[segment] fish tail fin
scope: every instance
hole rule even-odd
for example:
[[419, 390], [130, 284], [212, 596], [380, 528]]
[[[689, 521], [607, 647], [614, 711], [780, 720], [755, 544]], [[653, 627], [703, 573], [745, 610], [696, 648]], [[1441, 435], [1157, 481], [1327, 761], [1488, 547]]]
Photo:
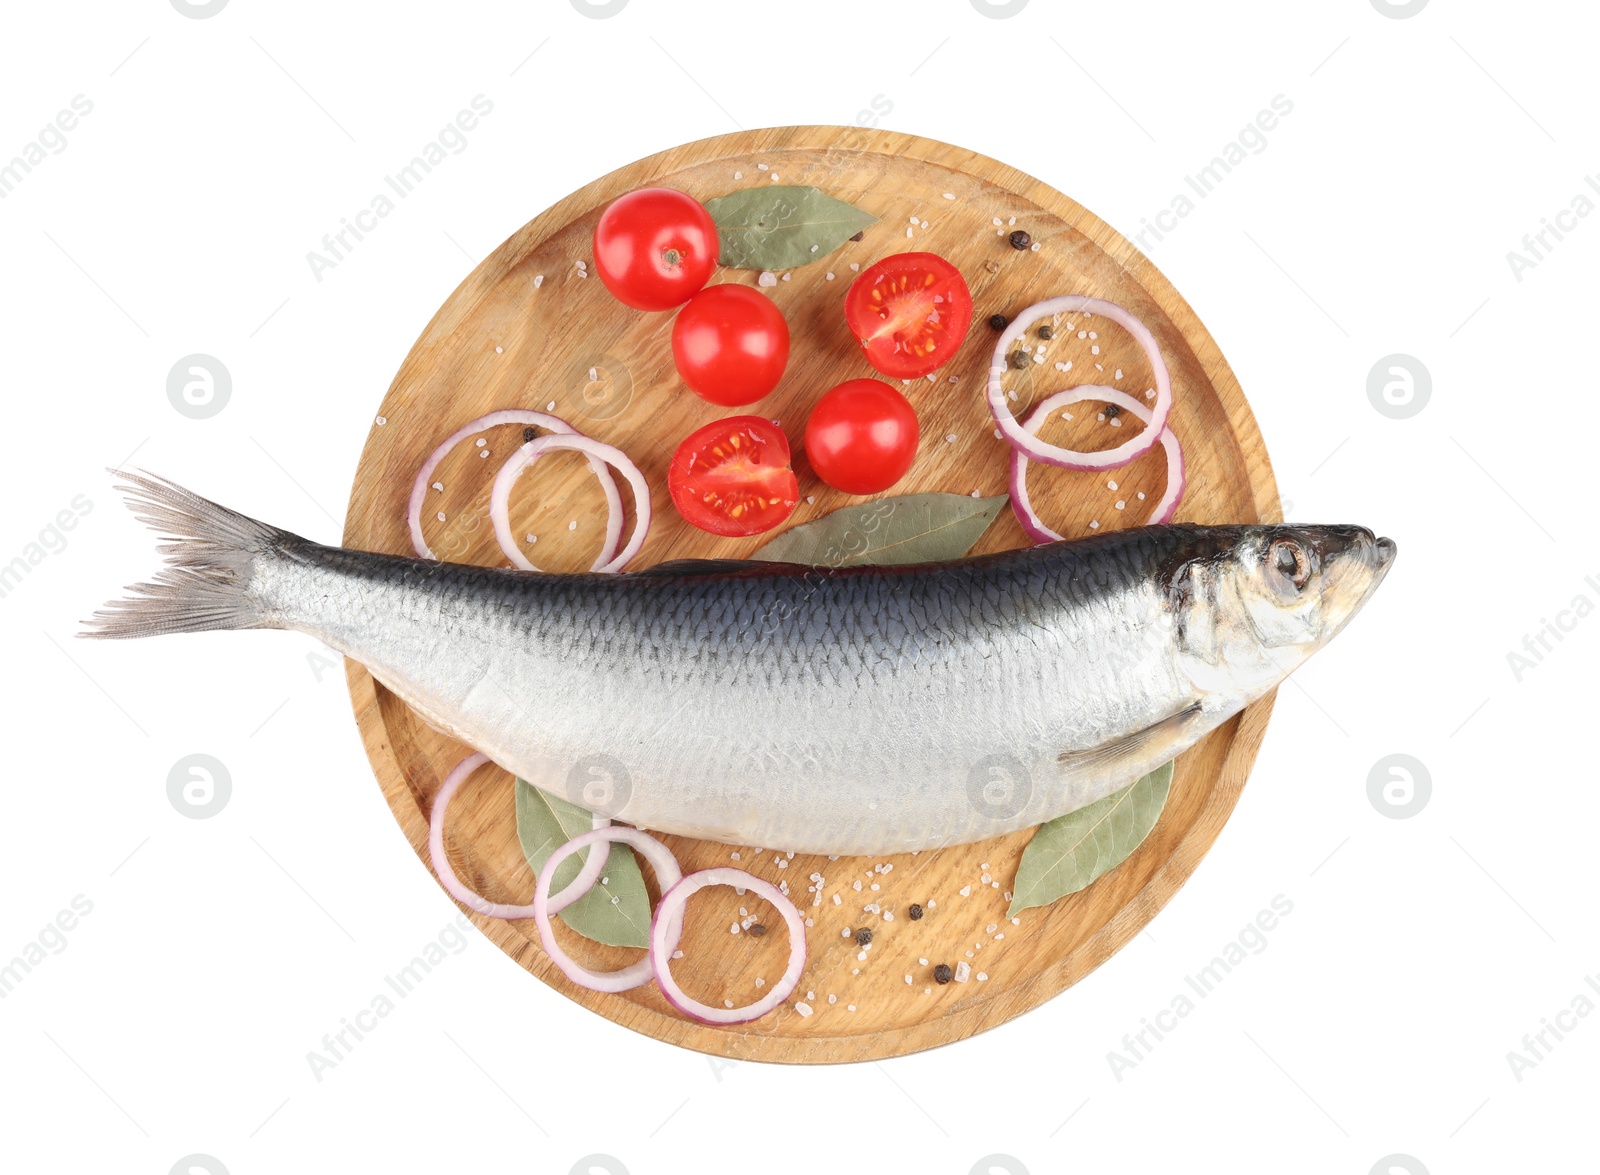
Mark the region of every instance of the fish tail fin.
[[128, 586], [128, 596], [111, 601], [87, 620], [79, 636], [88, 638], [125, 639], [180, 632], [281, 627], [264, 612], [260, 597], [251, 587], [259, 563], [278, 557], [287, 546], [306, 543], [299, 537], [216, 504], [176, 484], [146, 472], [114, 469], [107, 471], [122, 479], [116, 486], [135, 516], [165, 537], [160, 549], [168, 563], [148, 581]]

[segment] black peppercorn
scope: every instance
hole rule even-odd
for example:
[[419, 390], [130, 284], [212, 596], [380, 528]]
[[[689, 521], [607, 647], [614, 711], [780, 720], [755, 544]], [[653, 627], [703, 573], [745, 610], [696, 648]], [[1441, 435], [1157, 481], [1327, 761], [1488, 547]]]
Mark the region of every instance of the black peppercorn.
[[1021, 250], [1028, 249], [1032, 242], [1030, 235], [1025, 231], [1019, 229], [1011, 232], [1008, 238], [1009, 242], [1014, 249]]
[[998, 313], [991, 316], [988, 321], [991, 328], [996, 331], [1004, 331], [1009, 322], [1008, 318], [1004, 315]]
[[754, 923], [748, 929], [748, 933], [753, 936], [758, 937], [764, 936], [768, 929], [762, 924], [758, 923]]
[[1040, 339], [1047, 340], [1053, 338], [1054, 331], [1051, 325], [1046, 324], [1037, 328], [1036, 334]]
[[1104, 413], [1107, 419], [1115, 419], [1121, 414], [1121, 408], [1115, 404], [1107, 404], [1104, 409]]
[[864, 927], [857, 930], [854, 937], [857, 944], [862, 947], [865, 947], [871, 943], [873, 935], [870, 929]]
[[864, 236], [864, 230], [863, 230], [856, 233], [856, 234], [849, 238], [852, 241], [859, 242], [863, 240]]
[[941, 963], [934, 968], [933, 973], [933, 977], [936, 982], [941, 985], [947, 984], [952, 981], [953, 975], [952, 968], [947, 964]]
[[1030, 361], [1028, 354], [1020, 350], [1012, 353], [1010, 357], [1010, 362], [1012, 367], [1018, 370], [1022, 370], [1028, 366]]
[[908, 916], [912, 921], [919, 920], [923, 917], [924, 911], [923, 907], [918, 903], [912, 903], [908, 910]]
[[523, 438], [524, 442], [531, 442], [536, 439], [537, 433], [535, 427], [529, 426], [524, 428], [523, 433]]

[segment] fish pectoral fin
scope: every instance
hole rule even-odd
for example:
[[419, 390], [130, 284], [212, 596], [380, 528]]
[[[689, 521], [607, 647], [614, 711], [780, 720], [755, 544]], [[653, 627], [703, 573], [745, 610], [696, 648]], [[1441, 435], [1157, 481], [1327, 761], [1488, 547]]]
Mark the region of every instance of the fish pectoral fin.
[[1192, 721], [1202, 713], [1202, 705], [1196, 702], [1146, 727], [1092, 748], [1064, 751], [1058, 754], [1057, 763], [1063, 772], [1121, 775], [1128, 765], [1150, 762], [1157, 767], [1193, 741], [1189, 737]]
[[736, 559], [708, 559], [686, 558], [667, 561], [643, 570], [629, 573], [635, 577], [664, 576], [682, 576], [731, 574], [758, 569], [776, 573], [808, 572], [815, 569], [808, 565], [762, 560]]

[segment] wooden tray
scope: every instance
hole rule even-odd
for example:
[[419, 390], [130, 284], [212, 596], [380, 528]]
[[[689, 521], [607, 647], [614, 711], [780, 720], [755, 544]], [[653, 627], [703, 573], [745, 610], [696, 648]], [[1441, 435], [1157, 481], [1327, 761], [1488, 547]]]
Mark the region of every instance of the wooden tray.
[[[433, 446], [464, 422], [498, 407], [546, 408], [633, 456], [652, 487], [655, 524], [635, 568], [678, 557], [746, 556], [765, 540], [712, 537], [681, 522], [666, 495], [666, 469], [673, 447], [695, 427], [735, 410], [777, 418], [793, 442], [803, 498], [793, 523], [856, 501], [819, 483], [798, 444], [810, 404], [837, 381], [871, 374], [844, 326], [842, 302], [855, 269], [896, 251], [933, 250], [960, 267], [976, 299], [969, 339], [944, 371], [906, 386], [924, 432], [915, 467], [893, 491], [1005, 492], [1008, 451], [988, 419], [983, 393], [994, 334], [986, 320], [1058, 293], [1091, 293], [1128, 307], [1154, 331], [1170, 369], [1176, 402], [1171, 421], [1186, 450], [1190, 486], [1177, 518], [1208, 523], [1278, 521], [1278, 494], [1263, 443], [1234, 375], [1196, 315], [1147, 259], [1087, 210], [1038, 180], [970, 151], [907, 135], [833, 127], [793, 127], [731, 134], [675, 148], [607, 174], [538, 215], [471, 272], [422, 333], [380, 406], [355, 476], [344, 541], [351, 548], [411, 554], [404, 513], [412, 477]], [[946, 1044], [1003, 1023], [1063, 991], [1138, 933], [1194, 870], [1236, 803], [1273, 706], [1271, 694], [1182, 755], [1161, 822], [1133, 856], [1084, 891], [1008, 922], [1005, 895], [1031, 830], [965, 847], [879, 858], [782, 857], [781, 846], [741, 846], [741, 867], [789, 885], [812, 927], [808, 968], [795, 997], [760, 1021], [728, 1029], [698, 1025], [671, 1011], [653, 985], [618, 996], [577, 990], [547, 961], [532, 922], [472, 918], [493, 941], [545, 983], [616, 1022], [665, 1041], [728, 1057], [804, 1063], [878, 1059]], [[641, 185], [666, 184], [704, 199], [769, 182], [815, 185], [880, 217], [861, 240], [781, 277], [768, 292], [787, 315], [795, 345], [781, 386], [754, 409], [721, 410], [690, 395], [677, 379], [669, 350], [672, 315], [632, 312], [581, 271], [598, 214], [614, 198]], [[425, 863], [429, 804], [447, 770], [468, 751], [427, 726], [353, 661], [347, 671], [357, 721], [378, 781], [401, 827]], [[781, 972], [787, 948], [779, 919], [764, 938], [729, 934], [742, 900], [724, 888], [695, 898], [675, 975], [698, 999], [750, 1003]], [[549, 571], [586, 569], [599, 547], [604, 501], [580, 456], [559, 452], [524, 477], [512, 502], [516, 532], [540, 535], [532, 558]], [[486, 767], [453, 802], [446, 843], [460, 877], [491, 900], [529, 902], [534, 880], [517, 846], [511, 777]], [[487, 488], [522, 431], [513, 425], [485, 432], [487, 453], [467, 441], [439, 469], [444, 494], [430, 497], [424, 528], [440, 558], [504, 566], [486, 519]], [[1030, 485], [1040, 512], [1068, 537], [1140, 523], [1165, 481], [1159, 449], [1111, 476], [1034, 467]], [[1094, 342], [1062, 329], [1017, 406], [1070, 383], [1111, 383], [1142, 397], [1150, 369], [1127, 334], [1102, 322]], [[1049, 423], [1046, 438], [1116, 444], [1091, 404], [1070, 423]], [[732, 846], [666, 837], [686, 872], [729, 862]], [[593, 945], [559, 926], [569, 950], [590, 967], [621, 967], [639, 952]], [[1007, 509], [975, 550], [1020, 547], [1026, 538]], [[936, 986], [932, 966], [970, 961], [973, 980]], [[877, 936], [865, 962], [841, 931], [863, 926]], [[1030, 233], [1039, 251], [1010, 248], [1013, 227]], [[712, 280], [756, 283], [756, 272], [720, 270]], [[826, 878], [820, 906], [807, 891], [813, 872]], [[919, 922], [904, 913], [914, 901], [929, 909]], [[873, 900], [896, 918], [862, 912]], [[815, 1011], [805, 1018], [792, 1005], [804, 998]]]

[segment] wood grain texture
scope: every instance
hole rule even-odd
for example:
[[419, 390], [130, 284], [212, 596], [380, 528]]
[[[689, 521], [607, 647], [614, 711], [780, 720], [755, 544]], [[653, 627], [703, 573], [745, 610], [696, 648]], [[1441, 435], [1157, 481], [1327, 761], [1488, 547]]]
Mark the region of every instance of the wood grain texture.
[[[1036, 179], [970, 151], [913, 136], [846, 128], [800, 127], [744, 132], [688, 144], [626, 166], [559, 201], [512, 236], [466, 278], [420, 335], [379, 408], [355, 477], [344, 541], [353, 548], [410, 554], [404, 513], [411, 480], [430, 449], [461, 424], [496, 407], [546, 408], [633, 456], [651, 485], [655, 523], [635, 568], [672, 558], [748, 556], [764, 539], [715, 538], [681, 523], [665, 490], [670, 452], [690, 430], [727, 413], [688, 394], [672, 369], [669, 315], [631, 312], [580, 270], [598, 214], [618, 194], [653, 183], [680, 188], [703, 200], [758, 183], [813, 184], [880, 217], [863, 238], [788, 274], [768, 291], [788, 317], [795, 346], [781, 386], [754, 410], [781, 422], [794, 443], [802, 496], [796, 524], [857, 500], [816, 480], [798, 447], [809, 405], [843, 379], [872, 375], [844, 326], [841, 303], [854, 270], [895, 251], [933, 250], [960, 266], [975, 296], [974, 326], [960, 352], [935, 378], [905, 385], [923, 425], [918, 462], [893, 492], [1005, 492], [1008, 448], [996, 438], [982, 398], [994, 336], [986, 320], [1056, 294], [1088, 293], [1120, 303], [1150, 326], [1169, 365], [1176, 401], [1171, 423], [1185, 445], [1190, 487], [1177, 519], [1211, 523], [1279, 520], [1278, 496], [1265, 448], [1236, 379], [1193, 311], [1143, 255], [1084, 208]], [[1181, 756], [1163, 817], [1135, 854], [1080, 893], [1007, 921], [1005, 895], [1032, 830], [969, 846], [876, 858], [783, 857], [780, 846], [731, 846], [667, 836], [685, 871], [731, 863], [789, 887], [812, 926], [808, 966], [796, 996], [760, 1021], [727, 1029], [696, 1024], [671, 1011], [653, 986], [613, 996], [577, 990], [547, 960], [532, 923], [472, 917], [485, 934], [537, 977], [608, 1019], [665, 1041], [723, 1056], [785, 1062], [839, 1062], [901, 1055], [962, 1039], [1011, 1019], [1063, 991], [1136, 935], [1194, 870], [1232, 810], [1262, 740], [1274, 698], [1269, 695]], [[781, 920], [764, 904], [719, 888], [695, 897], [675, 974], [696, 999], [750, 1003], [780, 974], [786, 950]], [[432, 730], [355, 662], [346, 666], [357, 721], [379, 784], [408, 840], [426, 863], [428, 807], [445, 774], [468, 750]], [[558, 452], [527, 473], [511, 499], [514, 528], [534, 562], [553, 571], [586, 569], [600, 546], [604, 501], [580, 457]], [[460, 877], [492, 901], [530, 901], [534, 882], [517, 845], [511, 777], [489, 766], [470, 779], [453, 804], [445, 843]], [[426, 534], [440, 558], [504, 566], [485, 516], [490, 482], [521, 436], [512, 425], [485, 432], [483, 447], [466, 442], [441, 465], [424, 513]], [[1139, 523], [1165, 483], [1161, 450], [1109, 475], [1034, 467], [1029, 483], [1039, 511], [1067, 537]], [[1150, 384], [1149, 363], [1120, 328], [1090, 319], [1059, 325], [1046, 356], [1019, 381], [1017, 409], [1069, 383], [1111, 383], [1139, 397]], [[1105, 448], [1122, 440], [1087, 402], [1071, 421], [1051, 420], [1042, 436], [1061, 443]], [[621, 967], [639, 952], [598, 946], [560, 929], [563, 945], [586, 966]], [[1007, 509], [975, 550], [1004, 550], [1027, 541]], [[729, 933], [742, 905], [772, 929], [765, 937]], [[973, 980], [936, 986], [933, 966], [969, 961]], [[876, 936], [866, 959], [842, 932], [865, 926]], [[1026, 229], [1041, 249], [1017, 251], [1006, 240], [1013, 228]], [[712, 280], [755, 284], [755, 272], [720, 270]], [[825, 878], [819, 905], [807, 891], [812, 873]], [[917, 922], [906, 913], [914, 901], [928, 910]]]

